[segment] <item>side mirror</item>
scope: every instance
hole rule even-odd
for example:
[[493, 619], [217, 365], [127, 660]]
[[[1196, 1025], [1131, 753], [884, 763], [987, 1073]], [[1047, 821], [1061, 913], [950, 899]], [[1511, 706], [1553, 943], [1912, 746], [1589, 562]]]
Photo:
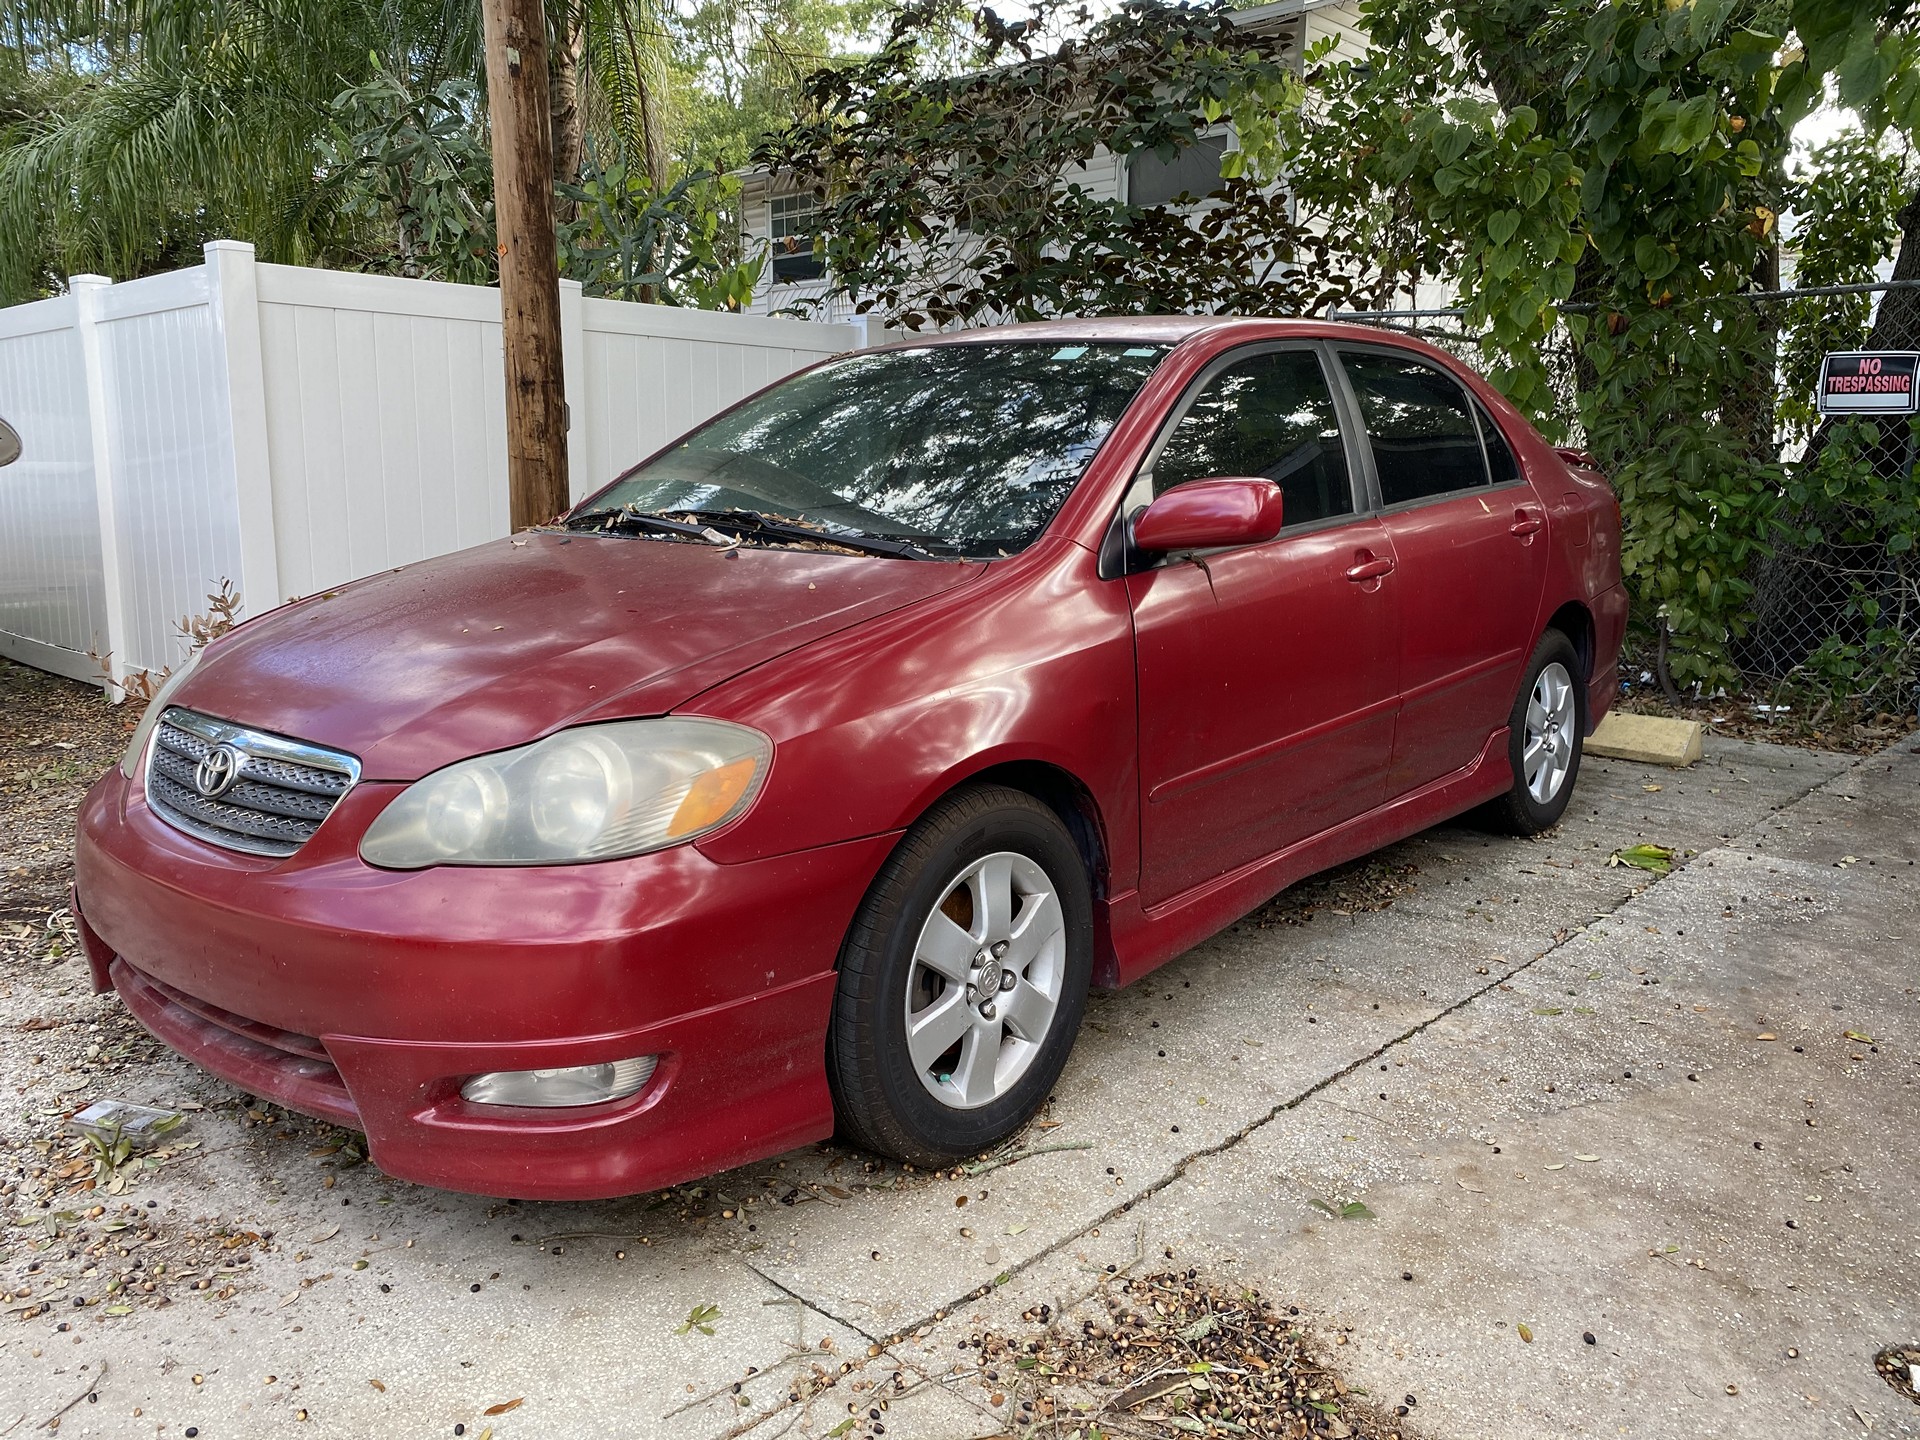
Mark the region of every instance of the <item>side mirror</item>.
[[0, 468], [10, 465], [21, 456], [22, 446], [19, 435], [4, 419], [0, 419]]
[[1184, 483], [1154, 499], [1134, 521], [1131, 528], [1133, 544], [1141, 550], [1159, 552], [1213, 548], [1259, 543], [1276, 537], [1282, 526], [1283, 493], [1272, 481], [1260, 478], [1219, 477]]

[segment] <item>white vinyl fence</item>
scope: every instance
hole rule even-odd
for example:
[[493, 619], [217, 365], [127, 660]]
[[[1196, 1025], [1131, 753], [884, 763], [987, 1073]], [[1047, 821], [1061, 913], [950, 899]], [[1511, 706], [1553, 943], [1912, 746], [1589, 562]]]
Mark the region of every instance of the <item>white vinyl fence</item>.
[[[0, 470], [0, 654], [79, 679], [117, 681], [177, 664], [185, 653], [179, 622], [206, 610], [208, 594], [230, 580], [250, 617], [292, 597], [508, 533], [500, 293], [490, 288], [260, 264], [248, 244], [210, 243], [203, 266], [118, 284], [83, 275], [60, 297], [0, 310], [0, 415], [22, 435], [22, 458]], [[763, 385], [825, 357], [864, 344], [864, 327], [713, 313], [584, 298], [577, 283], [562, 282], [563, 355], [568, 395], [571, 492], [577, 500], [674, 436]]]

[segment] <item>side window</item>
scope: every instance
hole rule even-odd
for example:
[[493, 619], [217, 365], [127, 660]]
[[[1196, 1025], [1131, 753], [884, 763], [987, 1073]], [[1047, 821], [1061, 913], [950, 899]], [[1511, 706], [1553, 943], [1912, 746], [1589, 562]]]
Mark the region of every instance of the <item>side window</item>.
[[1416, 359], [1372, 353], [1342, 353], [1341, 361], [1356, 396], [1372, 449], [1384, 506], [1488, 485], [1489, 479], [1478, 430], [1466, 391], [1450, 377]]
[[1317, 355], [1310, 350], [1271, 351], [1244, 359], [1213, 376], [1179, 422], [1154, 464], [1155, 494], [1190, 481], [1217, 476], [1263, 477], [1274, 481], [1283, 492], [1283, 520], [1290, 526], [1354, 512], [1347, 462], [1330, 390]]
[[1485, 444], [1487, 462], [1493, 485], [1499, 485], [1520, 479], [1520, 474], [1510, 447], [1499, 427], [1484, 407], [1476, 399], [1474, 409]]

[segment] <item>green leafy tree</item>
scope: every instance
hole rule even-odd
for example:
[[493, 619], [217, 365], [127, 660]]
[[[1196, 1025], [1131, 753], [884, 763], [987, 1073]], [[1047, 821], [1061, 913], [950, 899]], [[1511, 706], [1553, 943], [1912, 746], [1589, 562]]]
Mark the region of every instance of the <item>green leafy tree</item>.
[[[1792, 206], [1798, 225], [1792, 240], [1796, 263], [1793, 279], [1796, 289], [1871, 283], [1892, 253], [1901, 233], [1897, 213], [1911, 185], [1904, 157], [1864, 130], [1848, 130], [1811, 153], [1805, 178], [1794, 188]], [[1815, 406], [1822, 359], [1826, 353], [1860, 348], [1867, 338], [1875, 301], [1871, 293], [1799, 298], [1786, 302], [1781, 341], [1780, 420], [1787, 439], [1808, 440], [1819, 420]]]
[[743, 260], [736, 257], [737, 233], [727, 227], [733, 208], [725, 199], [739, 182], [704, 171], [692, 172], [661, 192], [616, 162], [602, 169], [590, 161], [579, 185], [562, 187], [577, 217], [561, 227], [559, 239], [563, 271], [582, 282], [586, 294], [623, 300], [739, 311], [750, 300], [766, 259], [764, 251]]
[[[1859, 116], [1870, 141], [1892, 132], [1912, 146], [1920, 139], [1920, 7], [1911, 0], [1791, 0], [1792, 22], [1801, 47], [1790, 55], [1779, 80], [1782, 102], [1794, 115], [1809, 112], [1831, 89], [1838, 101]], [[1905, 289], [1889, 292], [1880, 305], [1868, 343], [1876, 348], [1905, 349], [1920, 347], [1920, 291]], [[1893, 279], [1920, 280], [1920, 187], [1915, 187], [1895, 217], [1901, 233]]]
[[[327, 154], [340, 138], [342, 92], [360, 91], [351, 125], [364, 125], [366, 104], [383, 95], [404, 106], [450, 81], [478, 77], [479, 25], [467, 30], [461, 8], [415, 0], [373, 6], [316, 0], [237, 0], [212, 6], [196, 0], [23, 0], [0, 10], [0, 40], [44, 72], [68, 77], [58, 101], [10, 129], [0, 150], [0, 256], [41, 248], [47, 267], [63, 274], [92, 269], [127, 279], [173, 260], [156, 242], [190, 219], [196, 240], [224, 234], [252, 240], [272, 259], [304, 263], [365, 253], [371, 188], [352, 198], [314, 193], [339, 177]], [[377, 181], [379, 166], [359, 172]]]
[[[1627, 523], [1623, 561], [1640, 613], [1657, 617], [1674, 679], [1712, 683], [1730, 677], [1727, 646], [1744, 622], [1752, 562], [1764, 546], [1781, 482], [1771, 429], [1771, 337], [1738, 295], [1767, 273], [1783, 201], [1789, 120], [1775, 91], [1785, 16], [1767, 0], [1616, 0], [1596, 6], [1565, 0], [1491, 0], [1473, 5], [1371, 0], [1364, 10], [1375, 47], [1369, 56], [1327, 66], [1293, 177], [1303, 203], [1333, 234], [1336, 253], [1382, 257], [1395, 273], [1452, 274], [1470, 327], [1485, 335], [1493, 380], [1551, 431], [1579, 435], [1615, 478]], [[1381, 226], [1381, 214], [1407, 217], [1398, 228]]]
[[854, 63], [858, 49], [885, 25], [890, 0], [696, 0], [674, 22], [682, 124], [676, 138], [675, 159], [689, 170], [706, 169], [722, 173], [747, 165], [762, 138], [789, 125], [800, 106], [805, 78], [818, 68]]
[[[982, 10], [975, 49], [957, 73], [929, 73], [928, 52], [948, 39], [944, 6], [917, 3], [896, 14], [885, 44], [867, 61], [818, 70], [806, 81], [804, 117], [761, 148], [758, 161], [795, 177], [822, 197], [824, 248], [833, 292], [908, 329], [1073, 313], [1234, 312], [1296, 313], [1335, 295], [1313, 279], [1316, 241], [1295, 225], [1288, 202], [1270, 188], [1303, 94], [1296, 70], [1271, 37], [1235, 25], [1224, 6], [1185, 7], [1130, 0], [1116, 12], [1090, 25], [1081, 10], [1064, 36], [1049, 31], [1059, 12], [1045, 5], [1030, 19], [1010, 23]], [[1102, 149], [1124, 156], [1148, 150], [1170, 160], [1215, 127], [1230, 124], [1237, 138], [1201, 204], [1131, 204], [1084, 183], [1084, 166]]]
[[366, 234], [374, 243], [358, 258], [359, 268], [465, 283], [490, 283], [496, 274], [491, 157], [478, 121], [479, 97], [470, 80], [449, 78], [420, 93], [382, 67], [367, 83], [344, 92], [333, 102], [334, 129], [321, 143], [316, 183], [304, 193], [298, 224], [308, 233]]
[[[0, 304], [49, 292], [65, 274], [97, 270], [123, 279], [193, 261], [207, 238], [248, 238], [269, 259], [481, 281], [493, 275], [491, 192], [478, 0], [13, 0], [0, 6]], [[572, 193], [584, 185], [642, 182], [655, 195], [671, 193], [678, 178], [700, 168], [689, 137], [696, 114], [711, 131], [717, 105], [710, 64], [723, 40], [747, 57], [734, 68], [770, 114], [793, 77], [775, 66], [764, 28], [802, 19], [820, 47], [878, 0], [706, 0], [711, 33], [694, 46], [665, 0], [549, 0], [551, 108], [561, 223], [574, 221]], [[717, 262], [727, 271], [741, 262], [735, 218], [689, 214], [683, 228], [720, 237]], [[725, 204], [723, 187], [695, 185], [677, 193], [690, 206]]]

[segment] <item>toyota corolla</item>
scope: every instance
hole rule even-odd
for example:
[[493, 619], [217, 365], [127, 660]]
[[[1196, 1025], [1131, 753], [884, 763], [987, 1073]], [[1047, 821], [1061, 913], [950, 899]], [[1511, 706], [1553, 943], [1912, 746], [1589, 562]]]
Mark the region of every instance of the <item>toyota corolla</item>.
[[631, 470], [554, 525], [345, 585], [244, 623], [171, 675], [81, 815], [75, 905], [95, 976], [166, 1044], [253, 1095], [365, 1132], [374, 1162], [401, 1178], [489, 1195], [586, 1198], [657, 1188], [830, 1135], [922, 1164], [979, 1153], [1022, 1126], [1061, 1076], [1091, 986], [1125, 986], [1304, 876], [1466, 811], [1519, 834], [1551, 827], [1569, 803], [1585, 737], [1610, 702], [1625, 616], [1617, 503], [1584, 456], [1554, 448], [1468, 368], [1416, 340], [1330, 323], [1182, 318], [1052, 323], [967, 333], [839, 357], [758, 393]]

